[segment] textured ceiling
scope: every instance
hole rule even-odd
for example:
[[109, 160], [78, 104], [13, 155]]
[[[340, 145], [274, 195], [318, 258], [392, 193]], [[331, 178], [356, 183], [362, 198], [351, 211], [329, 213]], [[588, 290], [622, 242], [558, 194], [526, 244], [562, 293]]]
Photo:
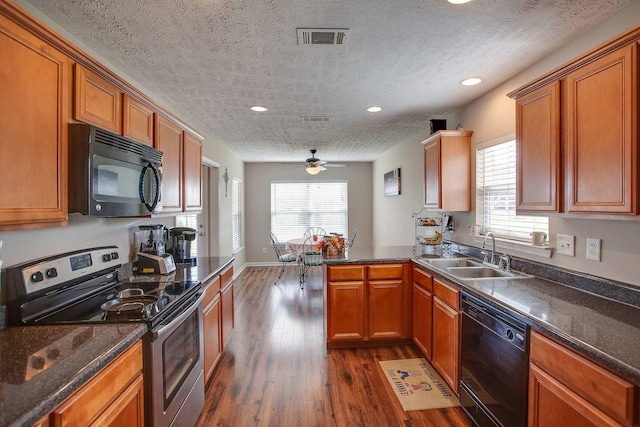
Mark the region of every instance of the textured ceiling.
[[[475, 0], [465, 5], [454, 5], [442, 0], [45, 0], [27, 1], [144, 87], [140, 88], [203, 134], [224, 144], [244, 161], [301, 161], [309, 157], [309, 149], [317, 147], [319, 159], [337, 162], [374, 160], [380, 153], [396, 143], [429, 136], [428, 119], [462, 106], [566, 43], [570, 39], [628, 5], [633, 0]], [[295, 28], [349, 28], [344, 46], [298, 46]], [[481, 86], [463, 87], [458, 82], [473, 75], [485, 79]], [[303, 116], [330, 116], [329, 122], [303, 122]], [[248, 110], [251, 105], [265, 105], [269, 110], [264, 114]], [[364, 110], [371, 105], [383, 106], [383, 111], [374, 115]]]

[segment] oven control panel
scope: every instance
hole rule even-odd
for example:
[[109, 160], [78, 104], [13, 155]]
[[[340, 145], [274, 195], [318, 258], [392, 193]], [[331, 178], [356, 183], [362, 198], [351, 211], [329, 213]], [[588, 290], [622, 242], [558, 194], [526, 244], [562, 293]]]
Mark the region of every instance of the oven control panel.
[[108, 246], [77, 251], [31, 261], [9, 268], [13, 270], [18, 269], [22, 282], [22, 286], [26, 295], [48, 289], [54, 290], [73, 280], [108, 270], [115, 270], [121, 266], [121, 260], [117, 246]]

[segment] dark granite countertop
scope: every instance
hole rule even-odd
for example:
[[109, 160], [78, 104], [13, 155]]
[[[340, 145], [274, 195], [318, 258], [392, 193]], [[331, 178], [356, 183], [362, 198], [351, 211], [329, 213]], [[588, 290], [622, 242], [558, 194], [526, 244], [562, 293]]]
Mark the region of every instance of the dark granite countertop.
[[346, 256], [324, 259], [326, 265], [388, 263], [413, 261], [456, 283], [469, 293], [491, 304], [514, 311], [535, 329], [553, 337], [579, 353], [631, 382], [640, 386], [640, 308], [556, 282], [537, 277], [512, 279], [504, 278], [497, 279], [461, 280], [429, 264], [428, 258], [417, 258], [412, 252], [412, 247], [388, 247], [366, 248], [353, 247], [347, 250]]
[[415, 257], [411, 246], [398, 246], [394, 247], [359, 247], [347, 248], [344, 255], [340, 256], [324, 258], [324, 263], [328, 265], [353, 264], [370, 264], [383, 263], [410, 262]]
[[143, 277], [151, 281], [157, 281], [161, 282], [170, 281], [194, 281], [205, 282], [225, 269], [234, 261], [234, 257], [229, 256], [225, 257], [198, 257], [195, 264], [176, 264], [176, 271], [167, 275], [137, 275], [120, 280], [124, 282], [128, 280], [133, 282], [138, 281]]
[[147, 329], [145, 325], [137, 324], [40, 326], [14, 327], [0, 330], [0, 426], [31, 426], [47, 414], [144, 335]]

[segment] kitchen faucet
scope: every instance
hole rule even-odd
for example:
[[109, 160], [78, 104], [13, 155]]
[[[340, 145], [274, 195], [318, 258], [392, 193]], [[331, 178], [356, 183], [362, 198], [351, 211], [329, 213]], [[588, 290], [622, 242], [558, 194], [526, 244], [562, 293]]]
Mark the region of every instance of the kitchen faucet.
[[[481, 253], [485, 255], [484, 256], [483, 262], [486, 263], [494, 264], [495, 252], [495, 238], [492, 232], [488, 231], [485, 235], [482, 245], [482, 249]], [[488, 255], [486, 251], [486, 242], [488, 237], [491, 237], [492, 241], [492, 244], [491, 257], [489, 261]]]

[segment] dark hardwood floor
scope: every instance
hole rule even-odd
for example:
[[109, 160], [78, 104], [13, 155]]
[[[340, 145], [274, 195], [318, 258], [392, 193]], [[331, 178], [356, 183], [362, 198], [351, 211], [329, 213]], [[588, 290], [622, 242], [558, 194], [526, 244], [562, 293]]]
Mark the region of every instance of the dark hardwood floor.
[[322, 268], [318, 267], [311, 268], [305, 289], [299, 289], [296, 267], [290, 265], [275, 287], [273, 282], [279, 272], [279, 267], [249, 267], [235, 280], [235, 330], [224, 352], [216, 373], [207, 388], [205, 406], [197, 426], [405, 426], [472, 427], [472, 423], [460, 407], [425, 411], [404, 412], [381, 372], [378, 361], [393, 359], [423, 357], [414, 345], [327, 350], [324, 339], [323, 322]]

